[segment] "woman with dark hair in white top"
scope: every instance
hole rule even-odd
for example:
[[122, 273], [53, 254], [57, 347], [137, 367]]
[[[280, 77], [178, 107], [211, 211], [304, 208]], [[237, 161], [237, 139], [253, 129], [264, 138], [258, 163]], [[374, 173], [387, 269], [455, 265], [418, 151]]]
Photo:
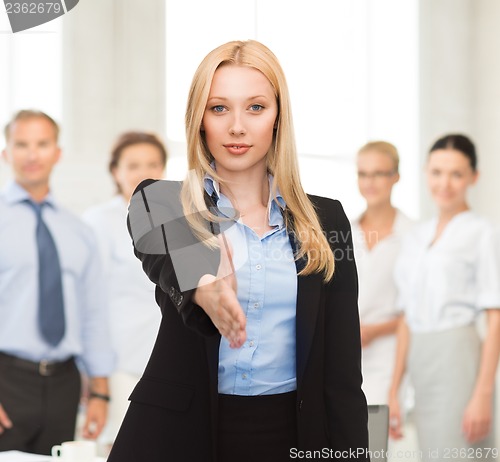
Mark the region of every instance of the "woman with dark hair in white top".
[[[464, 135], [448, 135], [437, 140], [430, 150], [426, 168], [429, 189], [438, 210], [437, 217], [420, 225], [405, 238], [396, 269], [396, 276], [400, 290], [399, 304], [405, 311], [406, 317], [398, 332], [398, 352], [390, 398], [392, 436], [398, 438], [402, 436], [397, 390], [407, 361], [411, 381], [415, 391], [415, 412], [418, 437], [423, 460], [497, 460], [498, 452], [493, 441], [494, 387], [500, 351], [500, 264], [498, 233], [491, 224], [470, 209], [466, 196], [470, 187], [476, 183], [478, 177], [476, 153], [473, 143]], [[476, 328], [476, 319], [482, 311], [488, 324], [482, 342]]]

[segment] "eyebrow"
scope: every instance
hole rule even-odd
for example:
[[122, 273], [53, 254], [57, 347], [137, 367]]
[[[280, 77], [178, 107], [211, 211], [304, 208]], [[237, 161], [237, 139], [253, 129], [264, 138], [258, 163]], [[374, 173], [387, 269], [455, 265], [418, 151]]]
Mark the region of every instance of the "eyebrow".
[[[225, 97], [213, 96], [206, 101], [209, 102], [213, 100], [227, 101], [229, 99]], [[247, 102], [248, 101], [260, 98], [268, 99], [268, 97], [264, 95], [257, 95], [255, 96], [254, 96], [247, 98]]]

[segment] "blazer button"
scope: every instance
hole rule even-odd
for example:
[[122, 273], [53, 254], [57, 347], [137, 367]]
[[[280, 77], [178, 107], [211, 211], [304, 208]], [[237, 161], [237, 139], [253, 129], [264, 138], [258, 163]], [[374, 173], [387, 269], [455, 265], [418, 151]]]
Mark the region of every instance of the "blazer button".
[[303, 400], [300, 400], [299, 404], [298, 408], [299, 406], [299, 411], [301, 411], [303, 403]]

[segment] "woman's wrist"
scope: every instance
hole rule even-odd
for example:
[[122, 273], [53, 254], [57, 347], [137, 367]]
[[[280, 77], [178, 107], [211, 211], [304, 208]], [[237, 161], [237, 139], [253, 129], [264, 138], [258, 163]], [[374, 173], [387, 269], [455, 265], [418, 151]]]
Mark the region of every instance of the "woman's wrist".
[[111, 399], [109, 394], [101, 393], [99, 393], [91, 391], [89, 394], [89, 399], [99, 399], [104, 401], [109, 402], [110, 400]]
[[206, 274], [200, 278], [196, 290], [194, 291], [192, 299], [195, 304], [201, 306], [205, 311], [204, 295], [207, 289], [207, 286], [215, 281], [216, 277], [214, 275]]

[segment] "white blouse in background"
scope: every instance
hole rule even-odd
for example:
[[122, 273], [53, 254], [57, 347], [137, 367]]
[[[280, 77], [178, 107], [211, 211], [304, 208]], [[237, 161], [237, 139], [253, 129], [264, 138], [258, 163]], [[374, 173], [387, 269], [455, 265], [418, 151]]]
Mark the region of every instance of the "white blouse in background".
[[85, 213], [83, 218], [94, 230], [97, 236], [107, 281], [110, 313], [110, 324], [112, 344], [117, 355], [117, 370], [140, 376], [143, 372], [152, 350], [157, 334], [161, 319], [161, 312], [155, 301], [155, 287], [142, 270], [141, 263], [135, 256], [131, 238], [127, 229], [127, 205], [122, 196], [118, 196], [103, 204], [91, 208]]
[[485, 219], [470, 211], [465, 211], [455, 216], [447, 225], [439, 238], [432, 244], [436, 231], [437, 217], [418, 226], [405, 238], [396, 266], [395, 277], [400, 293], [397, 305], [405, 311], [408, 324], [412, 332], [434, 332], [472, 324], [480, 310], [488, 308], [500, 308], [500, 247], [498, 230]]
[[[386, 322], [393, 319], [402, 312], [397, 306], [398, 293], [394, 277], [394, 268], [400, 249], [403, 236], [412, 228], [413, 222], [405, 215], [397, 209], [392, 233], [378, 242], [369, 250], [366, 244], [366, 239], [358, 218], [352, 222], [353, 243], [359, 281], [359, 296], [358, 303], [361, 324], [374, 324]], [[395, 360], [396, 335], [387, 335], [376, 339], [363, 349], [362, 357], [363, 383], [363, 389], [369, 404], [381, 404], [386, 403]]]

